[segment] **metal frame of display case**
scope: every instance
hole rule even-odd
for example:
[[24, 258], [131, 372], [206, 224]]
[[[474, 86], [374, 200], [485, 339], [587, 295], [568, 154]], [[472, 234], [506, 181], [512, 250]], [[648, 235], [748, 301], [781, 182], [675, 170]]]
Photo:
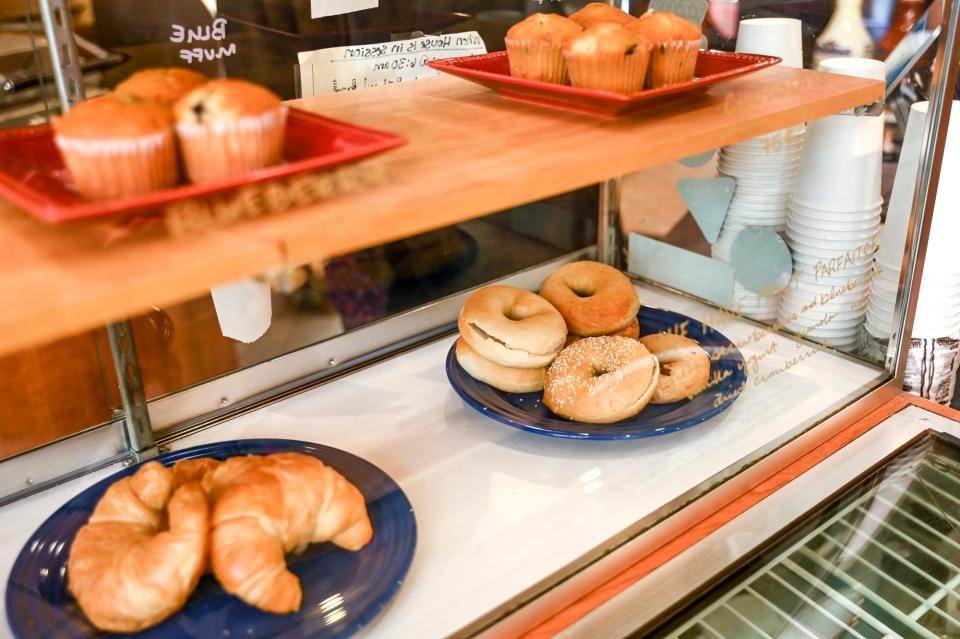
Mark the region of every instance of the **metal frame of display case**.
[[[130, 463], [160, 451], [168, 442], [346, 374], [358, 368], [380, 361], [452, 332], [452, 321], [468, 291], [258, 364], [145, 403], [129, 324], [123, 321], [110, 326], [108, 332], [124, 404], [124, 417], [15, 456], [0, 463], [0, 505], [118, 461]], [[897, 335], [909, 335], [917, 299], [924, 254], [949, 115], [952, 82], [956, 80], [956, 69], [939, 65], [936, 94], [931, 112], [911, 218], [910, 251], [904, 254], [903, 280], [910, 294], [899, 301]], [[601, 183], [597, 246], [498, 280], [531, 289], [557, 264], [595, 254], [600, 260], [623, 269], [625, 258], [619, 214], [620, 179]], [[82, 95], [82, 85], [71, 84], [68, 77], [76, 59], [72, 31], [62, 0], [40, 0], [44, 25], [58, 57], [53, 60], [59, 95], [65, 109]], [[835, 425], [863, 414], [891, 398], [901, 389], [909, 340], [901, 339], [894, 360], [892, 378], [878, 387], [864, 390], [864, 395], [823, 422], [810, 426], [829, 434]], [[948, 35], [939, 42], [938, 60], [956, 60], [957, 6], [951, 6]]]

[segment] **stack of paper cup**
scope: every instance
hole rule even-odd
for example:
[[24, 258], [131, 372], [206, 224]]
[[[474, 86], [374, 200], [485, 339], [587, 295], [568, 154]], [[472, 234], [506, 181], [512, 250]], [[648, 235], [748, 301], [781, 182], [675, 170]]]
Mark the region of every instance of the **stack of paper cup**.
[[[883, 121], [881, 117], [857, 116], [851, 113], [830, 116], [810, 124], [797, 179], [788, 207], [786, 236], [794, 261], [794, 278], [781, 295], [778, 319], [785, 327], [841, 349], [850, 349], [857, 345], [866, 311], [882, 205], [880, 177], [882, 165]], [[840, 58], [822, 61], [820, 70], [884, 79], [883, 62], [865, 59]]]
[[928, 102], [918, 102], [911, 107], [890, 199], [880, 239], [875, 264], [875, 277], [872, 283], [865, 325], [866, 332], [878, 339], [887, 339], [892, 335], [894, 327], [894, 315], [899, 286], [901, 261], [904, 254], [909, 220], [916, 187], [922, 141], [927, 119]]
[[[955, 177], [960, 174], [960, 101], [954, 101], [947, 133], [936, 200], [914, 320], [912, 337], [921, 339], [954, 338], [960, 331], [960, 258], [957, 251], [960, 238], [960, 188]], [[869, 333], [880, 338], [889, 337], [893, 329], [893, 313], [900, 274], [899, 270], [907, 232], [906, 228], [913, 197], [918, 160], [913, 160], [911, 165], [904, 166], [905, 177], [901, 181], [899, 168], [892, 195], [888, 220], [877, 259], [878, 276], [871, 291]], [[913, 104], [904, 143], [904, 152], [919, 157], [919, 147], [926, 121], [928, 103]]]
[[[722, 148], [719, 155], [718, 171], [721, 176], [733, 177], [736, 181], [735, 192], [718, 239], [712, 249], [712, 257], [730, 263], [733, 242], [739, 233], [749, 226], [767, 227], [780, 234], [785, 230], [787, 218], [787, 202], [797, 177], [807, 127], [799, 125]], [[802, 68], [801, 22], [794, 19], [765, 18], [740, 21], [736, 51], [782, 57], [784, 66]], [[737, 281], [734, 285], [733, 306], [738, 312], [758, 320], [774, 320], [777, 315], [778, 297], [759, 295]]]
[[[720, 151], [718, 171], [721, 176], [733, 177], [736, 181], [736, 188], [720, 234], [712, 249], [712, 257], [730, 263], [733, 242], [739, 233], [749, 226], [769, 228], [781, 234], [786, 228], [788, 197], [796, 180], [806, 127], [798, 126], [725, 147]], [[735, 281], [734, 288], [733, 307], [740, 313], [759, 320], [772, 320], [776, 318], [778, 302], [777, 296], [759, 295]]]

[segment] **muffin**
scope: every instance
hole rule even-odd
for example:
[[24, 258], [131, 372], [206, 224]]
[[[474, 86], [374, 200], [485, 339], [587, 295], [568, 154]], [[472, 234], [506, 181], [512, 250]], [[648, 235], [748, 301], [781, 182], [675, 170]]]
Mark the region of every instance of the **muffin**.
[[108, 199], [137, 195], [175, 185], [179, 178], [173, 120], [169, 110], [154, 102], [130, 95], [108, 94], [79, 104], [53, 122], [54, 139], [78, 192], [89, 199]]
[[186, 171], [191, 181], [199, 183], [226, 178], [279, 163], [282, 157], [286, 118], [286, 108], [275, 94], [260, 86], [240, 80], [221, 79], [208, 82], [182, 97], [173, 108]]
[[598, 23], [566, 41], [563, 48], [572, 86], [629, 94], [640, 91], [644, 86], [652, 45], [639, 35], [613, 23]]
[[624, 24], [633, 21], [634, 18], [622, 10], [611, 5], [600, 2], [592, 2], [570, 16], [570, 19], [578, 24], [585, 29], [596, 24], [606, 22], [618, 24]]
[[562, 50], [564, 40], [581, 32], [582, 28], [570, 19], [554, 14], [537, 13], [512, 26], [507, 33], [505, 40], [511, 75], [516, 77], [560, 84], [568, 84], [567, 69]]
[[116, 86], [114, 92], [118, 94], [133, 95], [158, 102], [165, 106], [170, 107], [185, 94], [207, 82], [207, 78], [202, 74], [190, 70], [178, 68], [153, 68], [140, 71], [135, 73]]
[[653, 45], [646, 86], [653, 88], [675, 84], [691, 80], [694, 76], [701, 39], [700, 29], [692, 23], [670, 12], [649, 12], [624, 27], [648, 39]]

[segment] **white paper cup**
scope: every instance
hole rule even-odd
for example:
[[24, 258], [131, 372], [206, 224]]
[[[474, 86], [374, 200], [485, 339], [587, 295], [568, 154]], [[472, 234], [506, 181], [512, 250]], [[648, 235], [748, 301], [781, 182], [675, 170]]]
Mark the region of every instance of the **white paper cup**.
[[736, 47], [737, 52], [776, 56], [782, 58], [782, 65], [793, 68], [803, 68], [802, 31], [802, 24], [800, 20], [785, 18], [755, 18], [740, 21]]
[[845, 232], [870, 230], [876, 232], [879, 227], [879, 216], [871, 220], [860, 221], [856, 220], [852, 221], [827, 221], [795, 215], [791, 215], [789, 221], [790, 224], [797, 227], [802, 230], [817, 231], [841, 231]]
[[829, 240], [849, 246], [852, 241], [854, 246], [860, 243], [866, 242], [876, 238], [878, 229], [877, 228], [862, 230], [836, 230], [832, 231], [805, 226], [788, 219], [786, 235], [801, 238], [813, 238], [819, 240]]
[[739, 148], [725, 147], [721, 149], [719, 159], [720, 163], [731, 160], [757, 162], [761, 161], [783, 163], [789, 163], [798, 162], [802, 156], [803, 144], [799, 144], [782, 147], [775, 150], [769, 150], [762, 147], [752, 147]]
[[919, 102], [912, 105], [908, 119], [895, 176], [886, 217], [884, 231], [879, 240], [880, 248], [878, 252], [878, 259], [891, 262], [900, 260], [904, 252], [909, 219], [916, 187], [923, 136], [926, 124], [929, 102]]
[[838, 58], [831, 58], [821, 61], [818, 67], [820, 71], [883, 81], [886, 79], [886, 68], [884, 62], [868, 58], [836, 57]]
[[859, 239], [853, 238], [831, 239], [830, 236], [816, 235], [800, 231], [788, 225], [785, 234], [788, 242], [800, 245], [815, 247], [819, 249], [830, 249], [842, 253], [854, 249], [858, 246], [872, 241], [877, 236], [875, 232]]
[[793, 160], [781, 162], [776, 162], [768, 160], [758, 161], [743, 159], [731, 159], [722, 159], [718, 165], [720, 171], [733, 174], [730, 171], [741, 171], [740, 175], [746, 179], [759, 178], [789, 177], [796, 174], [799, 169], [799, 160]]
[[793, 190], [795, 199], [809, 207], [832, 211], [861, 210], [875, 206], [881, 199], [881, 179], [883, 136], [883, 117], [856, 117], [845, 115], [832, 115], [811, 123], [797, 180]]
[[807, 203], [797, 197], [795, 193], [790, 195], [790, 206], [797, 214], [828, 219], [846, 220], [855, 219], [865, 219], [879, 216], [882, 210], [883, 200], [879, 197], [872, 205], [860, 208], [850, 208], [842, 210], [827, 209]]

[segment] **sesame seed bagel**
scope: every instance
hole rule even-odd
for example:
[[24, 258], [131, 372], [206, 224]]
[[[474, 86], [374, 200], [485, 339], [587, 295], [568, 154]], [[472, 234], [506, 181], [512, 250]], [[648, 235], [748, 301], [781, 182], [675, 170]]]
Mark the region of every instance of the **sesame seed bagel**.
[[706, 351], [695, 341], [683, 336], [667, 333], [658, 333], [643, 337], [639, 340], [659, 361], [660, 376], [656, 391], [651, 402], [655, 404], [665, 404], [691, 398], [704, 390], [708, 384], [710, 373], [710, 358]]
[[649, 403], [657, 387], [659, 372], [656, 358], [638, 340], [614, 336], [601, 336], [581, 339], [563, 350], [548, 369], [544, 386], [544, 404], [559, 416], [576, 421], [590, 423], [613, 423], [636, 415]]
[[564, 265], [549, 275], [543, 283], [540, 294], [556, 308], [566, 321], [569, 333], [583, 337], [606, 335], [616, 333], [635, 321], [640, 305], [636, 290], [628, 278], [615, 268], [597, 262], [581, 261]]
[[546, 368], [510, 368], [495, 363], [482, 357], [468, 345], [461, 336], [456, 343], [455, 354], [458, 362], [465, 371], [472, 377], [502, 391], [514, 393], [523, 393], [543, 391]]
[[458, 320], [458, 327], [462, 336], [468, 345], [482, 357], [502, 366], [514, 368], [541, 368], [547, 366], [556, 356], [564, 344], [567, 331], [563, 318], [551, 304], [536, 294], [517, 288], [500, 285], [494, 285], [480, 289], [468, 298], [461, 311]]

